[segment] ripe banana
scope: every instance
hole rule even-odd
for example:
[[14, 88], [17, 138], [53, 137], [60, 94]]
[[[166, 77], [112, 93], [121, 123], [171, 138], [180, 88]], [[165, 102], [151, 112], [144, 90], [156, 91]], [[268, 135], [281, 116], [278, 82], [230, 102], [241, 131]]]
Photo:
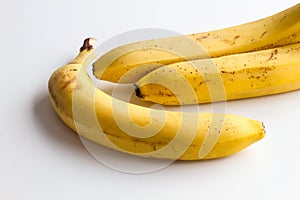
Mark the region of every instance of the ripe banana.
[[[159, 68], [149, 73], [140, 79], [136, 84], [136, 92], [137, 96], [144, 100], [167, 105], [190, 104], [203, 103], [253, 97], [280, 93], [300, 89], [300, 43], [290, 45], [271, 49], [246, 53], [230, 55], [211, 59], [203, 59], [176, 63]], [[192, 88], [195, 96], [188, 96], [187, 89]]]
[[200, 33], [159, 39], [143, 41], [129, 44], [115, 48], [102, 56], [94, 64], [94, 75], [99, 79], [115, 82], [124, 83], [133, 83], [147, 73], [161, 66], [178, 62], [206, 58], [211, 58], [234, 54], [273, 48], [300, 42], [300, 4], [297, 5], [278, 13], [260, 20], [223, 29]]
[[230, 155], [237, 152], [264, 137], [265, 134], [263, 124], [258, 121], [231, 114], [204, 113], [192, 112], [175, 112], [143, 107], [119, 100], [110, 96], [97, 88], [86, 72], [86, 63], [90, 62], [93, 57], [93, 49], [90, 43], [92, 39], [86, 39], [78, 56], [70, 63], [56, 70], [51, 76], [48, 83], [50, 97], [53, 108], [64, 123], [81, 135], [92, 141], [113, 149], [134, 155], [167, 159], [195, 160], [216, 158]]

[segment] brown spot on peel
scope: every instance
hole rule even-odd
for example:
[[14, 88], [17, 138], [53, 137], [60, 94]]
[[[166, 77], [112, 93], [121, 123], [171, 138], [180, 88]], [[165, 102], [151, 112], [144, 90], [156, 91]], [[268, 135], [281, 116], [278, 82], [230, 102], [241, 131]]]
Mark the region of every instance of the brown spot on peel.
[[202, 40], [208, 38], [208, 36], [203, 36], [196, 39], [196, 40], [200, 42], [202, 42]]
[[264, 31], [266, 32], [263, 32], [260, 38], [260, 39], [264, 37], [264, 35], [269, 31]]
[[273, 52], [272, 51], [270, 57], [265, 61], [270, 61], [273, 57], [275, 55], [279, 52], [278, 51], [276, 48]]
[[234, 38], [235, 41], [237, 39], [240, 38], [240, 35], [236, 35]]
[[67, 86], [74, 82], [75, 82], [76, 78], [76, 77], [73, 78], [65, 82], [63, 86], [62, 85], [61, 90], [65, 89]]

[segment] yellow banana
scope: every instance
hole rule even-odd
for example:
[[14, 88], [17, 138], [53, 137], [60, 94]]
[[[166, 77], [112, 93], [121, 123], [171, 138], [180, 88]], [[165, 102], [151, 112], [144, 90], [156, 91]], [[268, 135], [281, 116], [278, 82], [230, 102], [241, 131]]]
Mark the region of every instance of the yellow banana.
[[175, 112], [143, 107], [119, 100], [110, 96], [97, 88], [86, 72], [86, 68], [87, 64], [93, 56], [93, 50], [90, 43], [91, 39], [87, 39], [78, 56], [70, 63], [56, 70], [51, 76], [48, 84], [50, 97], [52, 105], [58, 115], [62, 120], [66, 124], [81, 135], [97, 143], [113, 149], [134, 155], [168, 159], [195, 160], [216, 158], [230, 155], [237, 152], [264, 137], [265, 134], [263, 124], [258, 121], [231, 114], [202, 113], [194, 112]]
[[[139, 97], [144, 100], [167, 105], [190, 104], [246, 98], [280, 93], [300, 89], [300, 43], [290, 45], [271, 49], [232, 55], [209, 59], [203, 59], [176, 63], [159, 68], [149, 73], [140, 79], [136, 84], [136, 92]], [[191, 87], [194, 92], [195, 98], [187, 96], [187, 88]]]
[[94, 75], [99, 79], [115, 82], [124, 83], [133, 83], [150, 71], [164, 65], [170, 64], [182, 61], [218, 57], [226, 55], [248, 52], [283, 46], [300, 42], [300, 4], [297, 5], [278, 13], [260, 20], [223, 29], [200, 33], [159, 39], [143, 41], [129, 44], [118, 47], [110, 51], [98, 59], [94, 64]]

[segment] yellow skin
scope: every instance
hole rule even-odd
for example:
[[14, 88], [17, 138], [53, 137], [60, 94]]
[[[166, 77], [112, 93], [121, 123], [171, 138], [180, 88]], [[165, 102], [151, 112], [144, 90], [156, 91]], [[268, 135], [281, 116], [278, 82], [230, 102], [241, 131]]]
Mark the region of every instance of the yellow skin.
[[49, 79], [49, 92], [52, 105], [58, 115], [62, 120], [66, 124], [81, 135], [97, 143], [116, 150], [135, 155], [146, 157], [151, 157], [169, 159], [192, 160], [196, 160], [217, 158], [227, 156], [235, 153], [257, 141], [264, 137], [265, 133], [262, 123], [258, 121], [230, 114], [174, 112], [159, 110], [143, 107], [119, 100], [112, 97], [102, 91], [97, 89], [86, 72], [86, 60], [93, 57], [93, 50], [88, 40], [86, 40], [81, 52], [72, 62], [56, 70]]
[[[203, 59], [177, 63], [159, 68], [149, 73], [140, 79], [136, 84], [137, 95], [144, 100], [166, 105], [191, 104], [247, 98], [280, 93], [300, 89], [300, 43], [287, 46], [264, 50], [246, 53], [230, 55], [211, 59]], [[192, 97], [179, 100], [179, 97], [186, 97], [189, 86], [194, 93], [195, 98]]]
[[283, 46], [300, 42], [300, 3], [286, 10], [260, 20], [223, 29], [200, 33], [173, 37], [137, 42], [118, 47], [110, 51], [98, 59], [94, 64], [94, 75], [99, 79], [115, 82], [124, 83], [133, 83], [147, 73], [163, 65], [175, 63], [182, 61], [206, 58], [213, 58], [228, 55], [266, 49]]

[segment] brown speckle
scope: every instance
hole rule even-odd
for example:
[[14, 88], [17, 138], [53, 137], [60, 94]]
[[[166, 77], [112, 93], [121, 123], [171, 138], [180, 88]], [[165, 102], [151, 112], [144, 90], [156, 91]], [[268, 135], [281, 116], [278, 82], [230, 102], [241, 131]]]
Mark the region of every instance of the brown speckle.
[[263, 38], [268, 31], [264, 31], [261, 36], [260, 39]]
[[208, 36], [203, 36], [196, 39], [196, 40], [200, 42], [204, 39], [208, 38]]
[[240, 38], [240, 35], [236, 35], [234, 38], [235, 41], [237, 39]]
[[235, 71], [227, 71], [221, 70], [221, 73], [231, 74], [235, 74]]
[[271, 60], [275, 54], [276, 55], [278, 52], [278, 50], [276, 48], [273, 52], [272, 51], [270, 56], [266, 61], [266, 62]]

